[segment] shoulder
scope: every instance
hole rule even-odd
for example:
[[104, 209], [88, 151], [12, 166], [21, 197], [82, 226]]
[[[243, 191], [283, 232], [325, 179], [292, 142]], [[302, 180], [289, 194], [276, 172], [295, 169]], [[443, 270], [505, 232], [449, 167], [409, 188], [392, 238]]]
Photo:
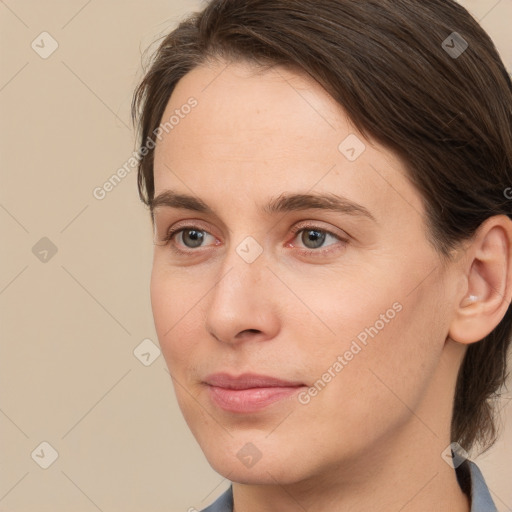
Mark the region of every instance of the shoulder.
[[232, 486], [230, 486], [215, 502], [206, 508], [199, 512], [233, 512], [233, 501]]

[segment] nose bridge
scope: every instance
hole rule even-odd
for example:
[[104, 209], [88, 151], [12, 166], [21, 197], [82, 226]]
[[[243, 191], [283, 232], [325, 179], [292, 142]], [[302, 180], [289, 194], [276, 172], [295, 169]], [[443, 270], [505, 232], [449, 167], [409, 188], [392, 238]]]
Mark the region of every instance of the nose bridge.
[[218, 338], [225, 341], [233, 340], [241, 331], [254, 330], [267, 332], [276, 324], [272, 302], [265, 277], [267, 261], [262, 246], [252, 237], [244, 237], [240, 243], [232, 245], [228, 248], [223, 261], [219, 268], [218, 278], [211, 292], [206, 317], [206, 329]]
[[230, 246], [227, 251], [219, 272], [219, 278], [212, 292], [214, 302], [222, 301], [220, 302], [228, 301], [232, 299], [246, 303], [251, 302], [249, 299], [257, 294], [257, 286], [261, 281], [265, 271], [266, 259], [263, 254], [263, 248], [254, 238], [249, 236], [244, 238], [240, 243]]

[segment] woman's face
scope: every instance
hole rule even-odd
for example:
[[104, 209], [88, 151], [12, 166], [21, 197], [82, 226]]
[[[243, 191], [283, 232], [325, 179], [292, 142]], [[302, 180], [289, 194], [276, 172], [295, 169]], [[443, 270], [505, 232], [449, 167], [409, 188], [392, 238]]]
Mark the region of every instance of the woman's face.
[[[445, 348], [456, 284], [427, 240], [424, 208], [420, 196], [407, 179], [404, 165], [392, 153], [360, 136], [336, 102], [317, 83], [279, 67], [260, 73], [246, 64], [219, 63], [198, 67], [180, 80], [167, 106], [162, 123], [174, 116], [156, 147], [154, 168], [155, 186], [155, 243], [150, 292], [156, 329], [184, 417], [213, 468], [234, 481], [249, 483], [292, 483], [368, 460], [404, 440], [441, 450], [449, 443], [449, 416], [456, 369], [462, 353]], [[167, 244], [163, 241], [170, 230], [177, 230]]]

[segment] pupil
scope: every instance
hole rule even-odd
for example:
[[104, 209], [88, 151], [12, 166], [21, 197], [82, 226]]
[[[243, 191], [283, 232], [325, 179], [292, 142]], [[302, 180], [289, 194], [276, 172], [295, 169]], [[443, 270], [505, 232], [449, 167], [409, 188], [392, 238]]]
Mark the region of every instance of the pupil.
[[[325, 239], [326, 234], [316, 230], [309, 230], [303, 233], [307, 234], [307, 236], [305, 240], [303, 236], [303, 241], [307, 247], [311, 248], [315, 248], [320, 247]], [[312, 246], [311, 247], [311, 242], [313, 242]]]
[[187, 230], [186, 233], [188, 233], [189, 238], [192, 239], [192, 243], [191, 247], [199, 247], [204, 236], [202, 232], [195, 230]]

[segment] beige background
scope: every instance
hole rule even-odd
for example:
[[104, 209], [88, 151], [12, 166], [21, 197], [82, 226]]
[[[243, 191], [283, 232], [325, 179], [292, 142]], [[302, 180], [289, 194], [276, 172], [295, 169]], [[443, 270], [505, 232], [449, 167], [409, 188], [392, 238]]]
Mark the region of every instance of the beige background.
[[[56, 1], [0, 0], [1, 66], [0, 87], [1, 165], [0, 222], [2, 230], [0, 280], [1, 325], [0, 368], [0, 512], [124, 511], [175, 512], [204, 507], [225, 489], [229, 482], [211, 470], [180, 414], [162, 355], [146, 367], [133, 353], [145, 338], [157, 343], [149, 300], [152, 242], [149, 218], [137, 195], [135, 169], [100, 201], [92, 193], [131, 157], [135, 145], [129, 114], [132, 92], [141, 76], [141, 52], [160, 35], [168, 31], [185, 12], [201, 7], [200, 1]], [[500, 511], [511, 511], [512, 411], [509, 400], [503, 400], [504, 434], [489, 454], [477, 459]], [[493, 37], [508, 68], [512, 69], [511, 34], [512, 0], [470, 0], [464, 2]], [[46, 470], [37, 465], [51, 461], [51, 450], [40, 443], [47, 442], [58, 452], [58, 458]], [[47, 59], [40, 56], [52, 48], [49, 36], [38, 36], [46, 30], [59, 46]], [[48, 240], [39, 241], [46, 236], [58, 250], [53, 256]], [[142, 360], [154, 357], [155, 347]]]

